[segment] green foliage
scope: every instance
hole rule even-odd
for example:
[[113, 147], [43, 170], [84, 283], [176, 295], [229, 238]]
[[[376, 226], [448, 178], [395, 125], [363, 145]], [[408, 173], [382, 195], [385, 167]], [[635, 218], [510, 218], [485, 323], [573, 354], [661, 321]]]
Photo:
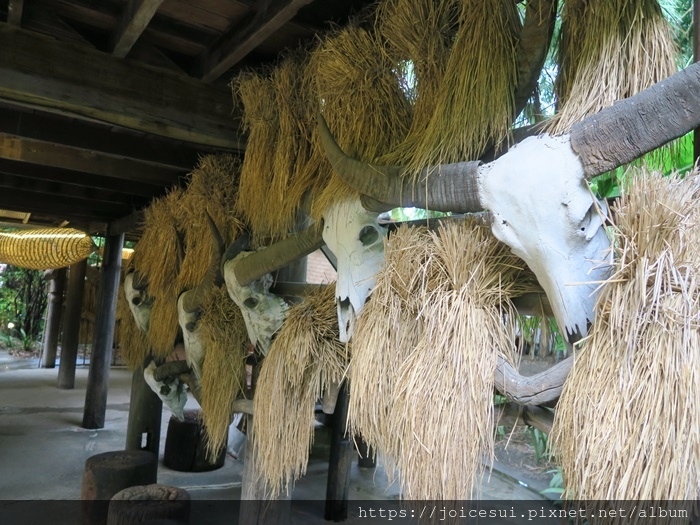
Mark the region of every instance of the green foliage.
[[562, 498], [564, 494], [565, 488], [562, 469], [560, 466], [555, 469], [549, 470], [546, 472], [553, 475], [551, 481], [550, 479], [549, 487], [539, 492], [544, 495], [550, 495], [555, 496], [558, 498]]
[[47, 304], [46, 282], [42, 272], [6, 265], [0, 271], [0, 325], [6, 327], [9, 322], [14, 323], [14, 329], [7, 332], [8, 334], [17, 336], [21, 341], [24, 350], [31, 349], [32, 345], [40, 336], [43, 326], [43, 319]]
[[536, 460], [538, 463], [542, 461], [542, 459], [548, 456], [548, 438], [547, 434], [533, 427], [528, 427], [531, 435], [533, 447], [535, 452]]

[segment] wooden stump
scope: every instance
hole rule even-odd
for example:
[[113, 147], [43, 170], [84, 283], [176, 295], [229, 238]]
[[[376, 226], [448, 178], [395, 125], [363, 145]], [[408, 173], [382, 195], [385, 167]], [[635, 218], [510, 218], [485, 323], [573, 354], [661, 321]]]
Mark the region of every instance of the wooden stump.
[[83, 515], [83, 523], [91, 525], [104, 525], [107, 521], [109, 502], [115, 494], [128, 487], [136, 485], [152, 484], [157, 482], [157, 457], [152, 453], [145, 451], [113, 451], [92, 456], [86, 460], [83, 477], [81, 494]]
[[135, 486], [124, 489], [115, 495], [110, 502], [107, 525], [134, 525], [158, 519], [175, 520], [176, 523], [189, 523], [190, 507], [190, 496], [186, 490], [164, 485], [152, 484], [141, 486]]
[[205, 439], [205, 431], [199, 419], [200, 410], [185, 410], [184, 415], [184, 420], [180, 421], [175, 416], [171, 417], [168, 426], [163, 460], [163, 464], [171, 469], [184, 472], [201, 472], [215, 470], [224, 466], [226, 449], [224, 445], [213, 462], [208, 460]]

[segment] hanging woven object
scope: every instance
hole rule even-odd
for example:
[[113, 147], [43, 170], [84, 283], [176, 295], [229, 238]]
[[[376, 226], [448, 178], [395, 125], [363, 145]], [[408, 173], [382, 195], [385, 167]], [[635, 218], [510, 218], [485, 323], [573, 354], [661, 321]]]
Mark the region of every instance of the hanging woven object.
[[54, 269], [68, 266], [87, 258], [96, 248], [90, 236], [79, 230], [68, 228], [48, 228], [8, 232], [0, 232], [0, 262], [24, 268], [39, 270]]

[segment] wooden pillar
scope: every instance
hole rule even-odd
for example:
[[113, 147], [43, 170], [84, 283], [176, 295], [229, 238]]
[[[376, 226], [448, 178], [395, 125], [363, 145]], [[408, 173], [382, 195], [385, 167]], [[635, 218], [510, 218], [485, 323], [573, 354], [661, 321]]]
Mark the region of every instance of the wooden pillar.
[[58, 378], [58, 389], [74, 389], [79, 339], [81, 311], [87, 264], [87, 260], [83, 260], [70, 266], [65, 315], [63, 326], [63, 333]]
[[254, 437], [251, 432], [253, 425], [253, 415], [247, 415], [247, 437], [245, 447], [242, 481], [241, 500], [238, 525], [285, 525], [290, 523], [291, 505], [291, 497], [282, 495], [271, 503], [265, 489], [264, 483], [255, 470], [255, 456]]
[[115, 235], [108, 235], [105, 240], [104, 256], [100, 273], [100, 282], [92, 351], [90, 363], [83, 420], [82, 427], [89, 429], [103, 428], [105, 419], [108, 387], [116, 314], [117, 296], [119, 287], [122, 252], [124, 241], [124, 233]]
[[[693, 43], [694, 61], [700, 61], [700, 0], [694, 0], [693, 13], [693, 24], [694, 26]], [[700, 128], [694, 129], [694, 159], [697, 163], [698, 158], [700, 158]]]
[[347, 431], [347, 419], [349, 403], [349, 390], [345, 380], [340, 387], [333, 418], [333, 424], [326, 497], [325, 512], [325, 519], [331, 521], [342, 521], [348, 518], [348, 497], [350, 481], [350, 473], [353, 460], [356, 456], [354, 445]]
[[[145, 381], [143, 373], [143, 366], [133, 373], [126, 438], [126, 450], [147, 450], [159, 457], [159, 451], [162, 415], [162, 401], [151, 389]], [[147, 358], [145, 366], [151, 359]]]
[[61, 317], [66, 276], [66, 268], [59, 268], [46, 273], [49, 280], [48, 306], [46, 318], [44, 341], [41, 364], [41, 368], [55, 368]]

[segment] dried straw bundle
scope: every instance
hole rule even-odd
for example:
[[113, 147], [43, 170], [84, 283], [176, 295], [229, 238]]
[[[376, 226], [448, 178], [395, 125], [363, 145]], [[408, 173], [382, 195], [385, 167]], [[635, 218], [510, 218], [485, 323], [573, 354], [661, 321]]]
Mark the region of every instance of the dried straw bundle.
[[257, 383], [254, 404], [253, 432], [255, 436], [257, 467], [269, 490], [272, 498], [287, 489], [289, 484], [303, 475], [306, 470], [310, 448], [313, 442], [314, 410], [316, 401], [331, 383], [339, 383], [344, 375], [347, 365], [348, 357], [345, 345], [339, 342], [336, 311], [333, 287], [328, 287], [322, 291], [307, 297], [305, 301], [290, 309], [288, 317], [264, 360]]
[[478, 158], [490, 142], [498, 143], [506, 138], [511, 126], [514, 108], [514, 91], [517, 79], [516, 46], [521, 24], [516, 3], [509, 0], [495, 0], [491, 2], [480, 0], [462, 0], [457, 35], [441, 81], [434, 111], [415, 149], [414, 156], [407, 164], [410, 173], [417, 173], [426, 166]]
[[241, 100], [244, 108], [243, 124], [249, 134], [240, 177], [240, 183], [236, 206], [238, 212], [250, 225], [258, 240], [275, 230], [275, 206], [284, 196], [275, 195], [271, 190], [275, 167], [274, 162], [279, 132], [279, 114], [274, 81], [267, 72], [256, 73], [252, 72], [244, 72], [235, 78], [232, 85], [235, 97]]
[[[359, 321], [354, 333], [349, 423], [371, 444], [384, 452], [400, 471], [402, 492], [408, 499], [470, 499], [483, 457], [493, 455], [493, 401], [494, 373], [499, 354], [513, 362], [514, 311], [507, 299], [537, 289], [530, 280], [522, 280], [525, 265], [483, 227], [467, 221], [440, 226], [439, 233], [401, 229], [387, 241], [385, 268], [379, 277], [370, 302]], [[373, 405], [363, 404], [370, 398]]]
[[[362, 160], [373, 161], [393, 148], [404, 139], [409, 128], [412, 114], [410, 103], [401, 87], [399, 79], [395, 72], [395, 64], [384, 52], [375, 35], [362, 28], [352, 25], [334, 33], [319, 45], [310, 58], [309, 73], [316, 79], [317, 100], [323, 101], [323, 113], [331, 131], [341, 147], [349, 154]], [[319, 219], [328, 206], [356, 194], [337, 177], [331, 177], [332, 171], [314, 128], [313, 136], [315, 161], [319, 167], [319, 176], [317, 186], [319, 193], [312, 206], [312, 214], [315, 219]]]
[[177, 282], [182, 256], [182, 247], [180, 237], [180, 225], [178, 221], [178, 212], [184, 192], [179, 188], [171, 190], [165, 197], [157, 199], [146, 209], [143, 234], [134, 252], [134, 268], [148, 280], [148, 294], [155, 299], [151, 315], [148, 337], [154, 356], [165, 356], [171, 352], [178, 328], [176, 303], [179, 292]]
[[682, 181], [675, 178], [665, 179], [657, 174], [645, 173], [635, 179], [617, 208], [614, 247], [616, 257], [615, 272], [598, 296], [596, 321], [570, 374], [559, 402], [552, 434], [554, 452], [560, 458], [570, 498], [594, 500], [695, 500], [700, 486], [700, 420], [697, 394], [700, 390], [700, 236], [699, 178], [695, 176]]
[[309, 75], [309, 50], [303, 47], [288, 57], [276, 67], [271, 78], [275, 86], [279, 114], [279, 126], [280, 132], [274, 156], [274, 176], [272, 190], [277, 196], [277, 203], [275, 211], [277, 225], [273, 234], [284, 235], [293, 230], [296, 220], [296, 213], [299, 209], [306, 193], [316, 182], [318, 176], [319, 162], [313, 159], [312, 133], [316, 128], [316, 117], [319, 102], [315, 92], [314, 78]]
[[179, 204], [178, 218], [184, 232], [185, 253], [178, 278], [178, 289], [188, 291], [200, 283], [210, 264], [213, 240], [209, 228], [206, 216], [207, 211], [213, 219], [225, 241], [231, 243], [243, 228], [234, 211], [240, 171], [240, 160], [232, 155], [209, 155], [200, 159], [198, 166], [189, 176], [189, 184]]
[[405, 140], [389, 153], [380, 159], [388, 164], [404, 164], [416, 155], [416, 149], [434, 112], [456, 32], [460, 0], [387, 0], [377, 5], [376, 18], [376, 26], [378, 32], [386, 42], [386, 50], [393, 61], [400, 64], [411, 60], [414, 85], [410, 96], [413, 102], [413, 117], [410, 129]]
[[247, 354], [248, 336], [240, 309], [232, 302], [224, 286], [213, 292], [208, 300], [203, 305], [203, 312], [200, 320], [202, 341], [206, 350], [201, 379], [201, 404], [203, 415], [203, 421], [207, 434], [207, 452], [212, 457], [216, 457], [221, 448], [226, 445], [226, 438], [232, 415], [231, 408], [234, 400], [243, 395], [245, 382], [245, 358]]
[[558, 58], [559, 70], [556, 87], [560, 110], [547, 127], [551, 134], [567, 133], [574, 124], [619, 100], [632, 96], [676, 72], [676, 49], [671, 28], [664, 16], [657, 0], [569, 0], [564, 4], [562, 27]]

